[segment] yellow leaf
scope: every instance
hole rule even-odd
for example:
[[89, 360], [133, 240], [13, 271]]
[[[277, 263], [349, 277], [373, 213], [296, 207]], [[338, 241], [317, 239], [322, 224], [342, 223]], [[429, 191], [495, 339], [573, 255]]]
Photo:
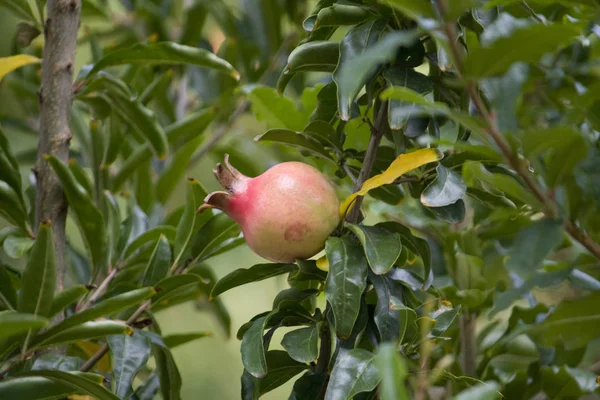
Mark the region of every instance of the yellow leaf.
[[317, 260], [316, 263], [317, 268], [321, 270], [326, 272], [329, 271], [329, 264], [327, 259], [326, 256], [323, 256]]
[[[87, 358], [91, 357], [99, 351], [101, 347], [99, 344], [93, 342], [85, 341], [78, 341], [74, 344], [84, 352]], [[104, 373], [111, 372], [112, 369], [108, 353], [102, 357], [96, 365], [97, 371]]]
[[365, 181], [360, 190], [352, 194], [344, 201], [340, 207], [340, 213], [343, 219], [357, 197], [366, 195], [371, 190], [379, 187], [383, 185], [392, 183], [401, 176], [423, 165], [440, 160], [443, 156], [439, 150], [427, 148], [415, 151], [411, 153], [399, 155], [385, 171]]
[[0, 80], [2, 80], [5, 75], [18, 68], [28, 64], [37, 63], [41, 61], [39, 58], [32, 56], [24, 54], [0, 58]]

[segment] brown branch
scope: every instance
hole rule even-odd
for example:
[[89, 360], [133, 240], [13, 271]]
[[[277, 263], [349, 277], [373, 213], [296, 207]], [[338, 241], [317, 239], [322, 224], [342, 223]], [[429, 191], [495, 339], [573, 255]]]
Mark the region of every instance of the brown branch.
[[[518, 154], [514, 153], [509, 143], [503, 136], [490, 112], [487, 108], [476, 86], [473, 81], [465, 80], [462, 74], [463, 68], [463, 62], [462, 55], [454, 39], [456, 36], [456, 27], [454, 21], [449, 21], [443, 24], [443, 30], [448, 40], [451, 52], [455, 63], [457, 76], [465, 82], [467, 91], [480, 114], [487, 124], [486, 131], [500, 150], [505, 160], [515, 171], [521, 178], [527, 187], [541, 204], [544, 214], [550, 218], [557, 218], [558, 214], [558, 207], [554, 200], [547, 195], [536, 181], [534, 177], [530, 172], [525, 161], [520, 159]], [[565, 228], [572, 238], [579, 242], [597, 258], [600, 259], [600, 245], [593, 240], [587, 233], [583, 231], [574, 223], [566, 218], [565, 223]], [[447, 13], [447, 9], [445, 0], [438, 0], [438, 5], [442, 19]]]
[[[382, 102], [379, 107], [376, 119], [374, 123], [371, 127], [371, 134], [368, 146], [363, 163], [362, 167], [356, 180], [354, 186], [354, 192], [359, 191], [364, 183], [370, 176], [376, 157], [378, 146], [387, 128], [388, 108], [387, 102]], [[360, 209], [362, 204], [363, 198], [362, 196], [358, 196], [346, 218], [346, 221], [352, 223], [358, 223], [360, 219]]]
[[116, 268], [111, 268], [104, 280], [97, 287], [87, 301], [77, 306], [76, 310], [79, 312], [84, 310], [90, 307], [106, 290], [108, 286], [112, 280], [116, 275], [119, 269]]
[[[86, 372], [90, 371], [103, 356], [108, 352], [109, 348], [108, 344], [104, 344], [93, 356], [86, 361], [80, 369], [81, 372]], [[141, 305], [131, 316], [126, 322], [127, 326], [132, 326], [141, 315], [147, 310], [148, 310], [151, 304], [150, 299]]]
[[459, 316], [461, 352], [462, 357], [461, 360], [461, 365], [463, 370], [463, 374], [467, 376], [474, 377], [476, 376], [477, 359], [476, 324], [476, 320], [475, 316], [467, 311], [466, 310], [463, 314]]
[[44, 29], [45, 41], [42, 64], [41, 84], [39, 99], [41, 111], [40, 120], [40, 137], [37, 156], [37, 162], [34, 170], [36, 175], [36, 227], [42, 220], [52, 220], [57, 270], [57, 292], [63, 289], [66, 266], [66, 230], [67, 202], [58, 178], [44, 158], [45, 155], [53, 155], [64, 162], [68, 161], [69, 147], [71, 136], [69, 116], [71, 107], [74, 62], [81, 5], [81, 0], [47, 0], [47, 18]]

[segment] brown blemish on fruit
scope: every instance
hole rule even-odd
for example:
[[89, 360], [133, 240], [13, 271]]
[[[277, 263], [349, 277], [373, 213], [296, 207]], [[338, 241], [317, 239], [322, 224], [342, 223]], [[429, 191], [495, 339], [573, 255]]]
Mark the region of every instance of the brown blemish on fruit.
[[294, 223], [284, 231], [284, 240], [292, 242], [301, 241], [309, 230], [308, 226], [304, 223]]

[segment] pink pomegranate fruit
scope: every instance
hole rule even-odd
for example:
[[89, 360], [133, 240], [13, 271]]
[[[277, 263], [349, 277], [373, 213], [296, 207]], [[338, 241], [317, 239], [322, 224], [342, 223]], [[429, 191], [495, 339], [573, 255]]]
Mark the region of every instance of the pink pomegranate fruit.
[[223, 165], [219, 163], [214, 173], [220, 183], [226, 190], [211, 193], [204, 199], [205, 203], [199, 208], [199, 212], [209, 208], [221, 209], [239, 224], [249, 247], [258, 255], [274, 262], [290, 263], [297, 259], [308, 259], [323, 249], [327, 237], [332, 233], [339, 223], [339, 201], [333, 187], [326, 177], [313, 167], [300, 162], [286, 162], [275, 165], [259, 176], [253, 178], [243, 175], [230, 164], [227, 154]]

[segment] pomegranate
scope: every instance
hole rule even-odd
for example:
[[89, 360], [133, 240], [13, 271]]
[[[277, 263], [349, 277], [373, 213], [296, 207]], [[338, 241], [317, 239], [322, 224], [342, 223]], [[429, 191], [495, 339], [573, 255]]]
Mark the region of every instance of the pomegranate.
[[308, 259], [323, 249], [326, 239], [339, 224], [339, 201], [332, 185], [317, 169], [300, 162], [286, 162], [275, 165], [258, 177], [252, 178], [243, 175], [229, 163], [229, 157], [226, 153], [224, 165], [219, 163], [213, 172], [220, 183], [228, 191], [219, 191], [208, 194], [198, 212], [212, 207], [223, 211], [239, 224], [249, 247], [258, 255], [274, 262], [291, 263], [298, 259]]

